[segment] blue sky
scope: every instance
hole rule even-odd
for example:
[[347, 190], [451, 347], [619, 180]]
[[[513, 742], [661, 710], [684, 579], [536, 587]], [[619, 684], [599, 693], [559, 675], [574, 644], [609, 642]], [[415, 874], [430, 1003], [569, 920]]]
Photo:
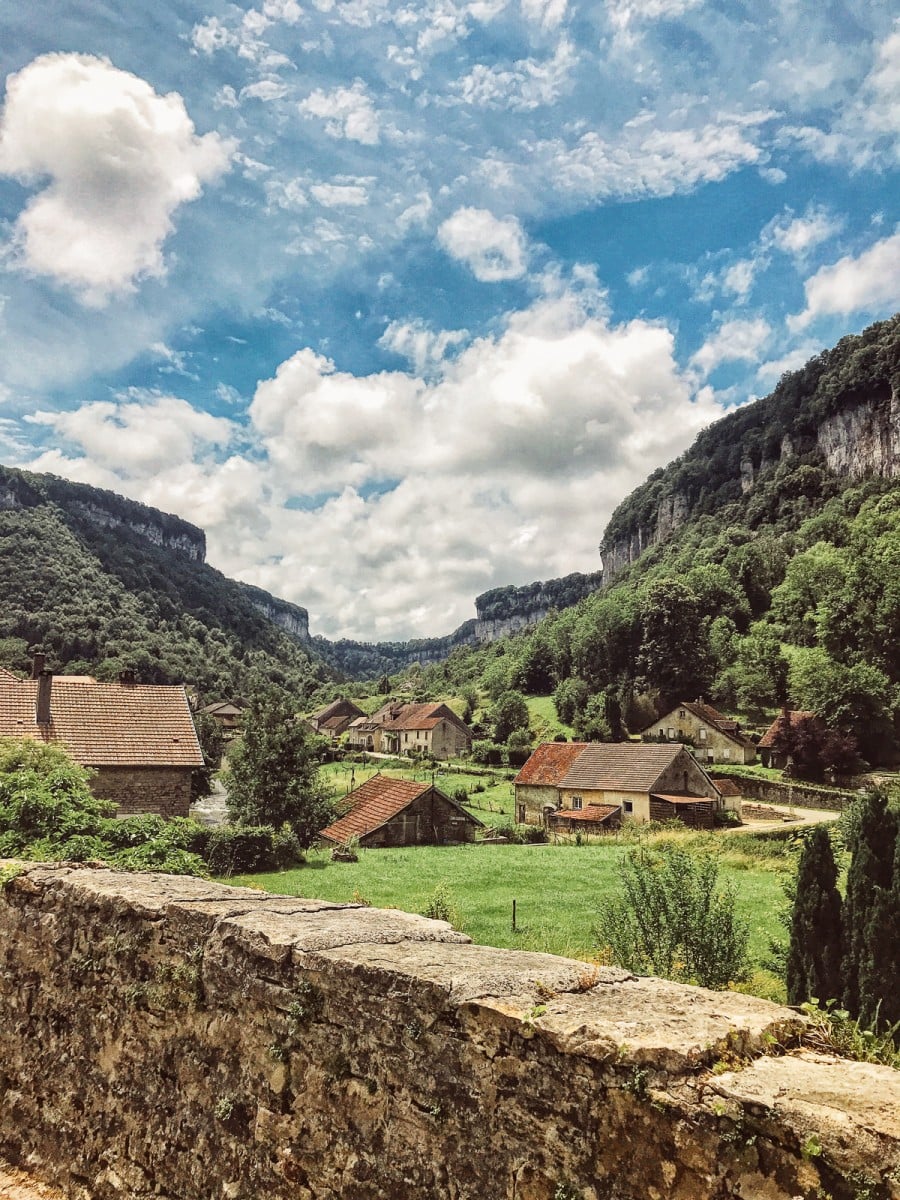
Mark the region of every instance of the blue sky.
[[900, 30], [889, 4], [676, 0], [424, 0], [260, 0], [255, 4], [198, 0], [123, 7], [67, 1], [4, 11], [0, 55], [4, 87], [0, 142], [0, 460], [101, 485], [182, 515], [206, 528], [211, 564], [309, 608], [314, 633], [381, 639], [443, 634], [473, 613], [472, 597], [489, 587], [598, 569], [597, 543], [615, 503], [730, 407], [767, 392], [785, 369], [900, 306]]

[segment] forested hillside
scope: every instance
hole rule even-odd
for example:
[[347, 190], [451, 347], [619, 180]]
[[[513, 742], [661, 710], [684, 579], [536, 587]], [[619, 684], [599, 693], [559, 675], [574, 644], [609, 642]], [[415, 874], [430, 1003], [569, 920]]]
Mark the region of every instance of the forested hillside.
[[203, 532], [184, 521], [108, 493], [54, 478], [0, 467], [0, 665], [27, 670], [30, 647], [43, 647], [53, 668], [114, 679], [125, 666], [133, 666], [142, 682], [189, 682], [206, 698], [245, 693], [267, 680], [282, 685], [300, 697], [309, 695], [328, 672], [313, 661], [298, 641], [261, 610], [264, 599], [281, 610], [294, 608], [227, 578], [203, 562], [205, 548]]
[[860, 754], [872, 764], [896, 758], [900, 692], [900, 317], [843, 342], [780, 382], [772, 395], [730, 415], [705, 431], [679, 460], [653, 476], [617, 508], [603, 538], [604, 555], [615, 558], [612, 584], [523, 634], [468, 653], [458, 651], [432, 674], [433, 686], [480, 683], [493, 698], [510, 688], [555, 696], [558, 715], [588, 737], [616, 734], [620, 712], [631, 730], [643, 729], [676, 701], [702, 696], [760, 722], [783, 703], [820, 714], [829, 726], [856, 740]]

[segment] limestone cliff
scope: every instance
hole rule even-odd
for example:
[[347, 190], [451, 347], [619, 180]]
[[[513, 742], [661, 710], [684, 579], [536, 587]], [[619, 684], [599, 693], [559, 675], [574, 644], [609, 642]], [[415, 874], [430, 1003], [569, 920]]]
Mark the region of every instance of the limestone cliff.
[[820, 466], [838, 478], [856, 479], [867, 475], [900, 479], [900, 315], [871, 327], [858, 336], [844, 338], [837, 346], [811, 360], [802, 370], [785, 375], [770, 395], [734, 411], [701, 433], [690, 449], [668, 467], [656, 471], [616, 508], [606, 528], [600, 548], [607, 585], [650, 547], [664, 542], [687, 521], [699, 514], [712, 514], [751, 494], [760, 481], [793, 459]]
[[309, 630], [309, 615], [306, 609], [276, 597], [265, 591], [252, 585], [243, 583], [239, 585], [255, 608], [275, 624], [302, 642], [307, 643], [311, 640]]

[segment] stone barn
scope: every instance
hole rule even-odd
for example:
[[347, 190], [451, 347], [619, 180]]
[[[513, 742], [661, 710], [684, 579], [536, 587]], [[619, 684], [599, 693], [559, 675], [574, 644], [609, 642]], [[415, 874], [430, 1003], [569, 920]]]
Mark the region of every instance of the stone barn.
[[354, 840], [365, 848], [431, 844], [447, 844], [472, 841], [475, 831], [483, 825], [431, 783], [392, 778], [378, 773], [345, 797], [343, 815], [320, 833], [320, 839], [326, 843], [341, 845]]
[[184, 687], [178, 686], [144, 685], [130, 682], [127, 674], [120, 683], [100, 682], [88, 676], [55, 676], [43, 669], [36, 678], [25, 680], [0, 674], [0, 737], [28, 738], [61, 747], [76, 762], [95, 771], [90, 786], [95, 795], [115, 803], [119, 816], [155, 813], [167, 817], [189, 815], [192, 771], [204, 765]]

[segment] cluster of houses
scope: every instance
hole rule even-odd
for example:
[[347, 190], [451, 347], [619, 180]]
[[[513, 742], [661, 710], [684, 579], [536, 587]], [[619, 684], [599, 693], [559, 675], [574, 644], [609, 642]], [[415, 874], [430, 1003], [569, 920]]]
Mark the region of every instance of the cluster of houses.
[[[710, 828], [724, 811], [740, 814], [740, 789], [734, 782], [712, 778], [704, 768], [711, 763], [751, 763], [757, 748], [736, 724], [701, 700], [682, 703], [645, 730], [641, 743], [550, 742], [537, 747], [513, 780], [516, 822], [562, 831], [615, 829], [620, 823], [678, 819], [695, 828]], [[28, 737], [64, 748], [74, 760], [93, 770], [92, 788], [97, 795], [113, 801], [121, 815], [154, 812], [169, 817], [188, 815], [192, 772], [204, 764], [185, 688], [138, 684], [127, 671], [115, 684], [84, 676], [52, 675], [37, 655], [31, 679], [21, 679], [0, 667], [0, 737]], [[346, 796], [339, 817], [320, 834], [323, 843], [377, 846], [470, 841], [481, 823], [431, 781], [419, 783], [377, 774]], [[471, 750], [472, 732], [446, 704], [388, 701], [370, 715], [348, 700], [340, 698], [307, 719], [318, 733], [376, 754], [422, 754], [442, 759], [466, 756]], [[226, 702], [203, 709], [233, 735], [240, 726], [241, 702]], [[773, 762], [776, 721], [759, 744], [765, 762]], [[805, 714], [787, 713], [778, 720], [798, 718]]]
[[315, 731], [334, 740], [344, 737], [349, 748], [375, 753], [407, 755], [413, 753], [441, 759], [461, 757], [471, 752], [473, 737], [471, 729], [445, 704], [440, 702], [404, 703], [393, 700], [388, 701], [372, 714], [367, 714], [350, 700], [339, 699], [309, 717], [308, 722]]

